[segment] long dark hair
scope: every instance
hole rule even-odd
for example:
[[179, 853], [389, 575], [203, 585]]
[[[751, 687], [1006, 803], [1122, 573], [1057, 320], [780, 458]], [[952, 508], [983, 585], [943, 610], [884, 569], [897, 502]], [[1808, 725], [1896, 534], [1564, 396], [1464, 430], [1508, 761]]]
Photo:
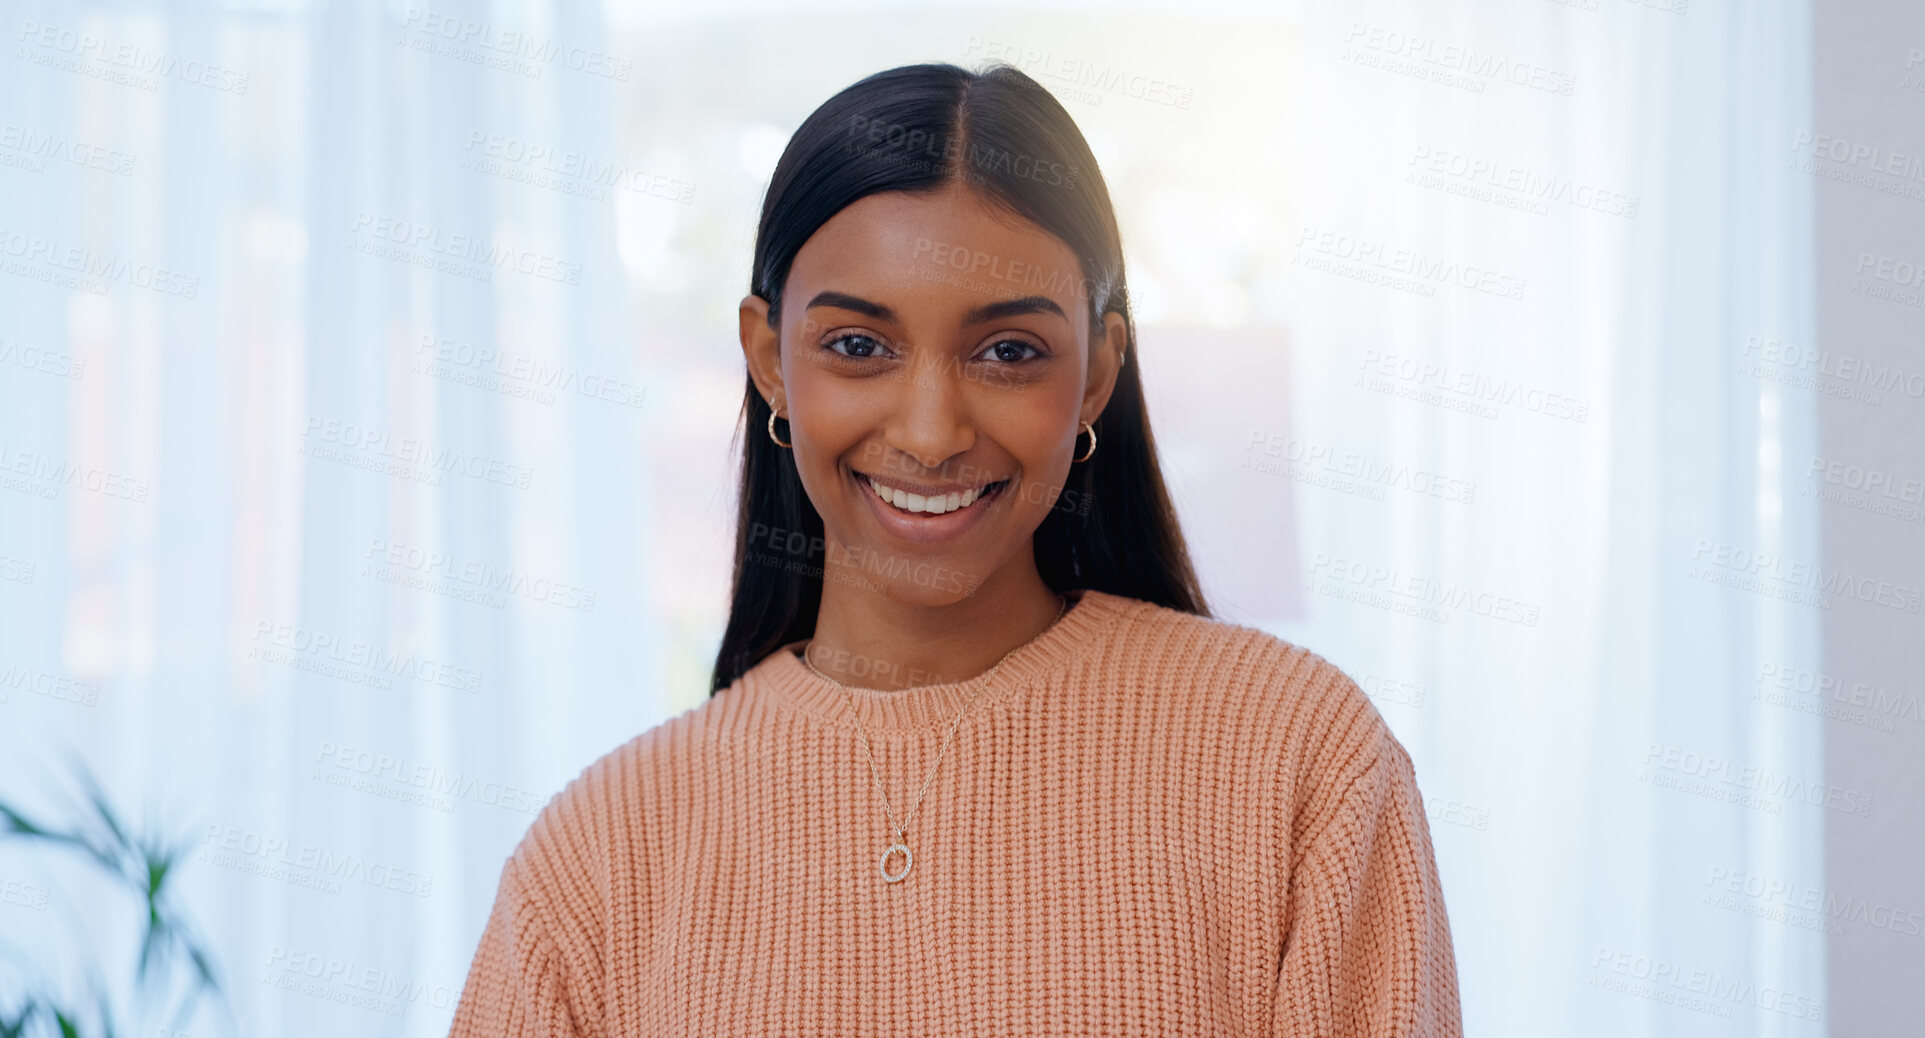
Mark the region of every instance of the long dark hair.
[[[1040, 576], [1055, 591], [1090, 588], [1209, 616], [1157, 460], [1134, 355], [1136, 334], [1125, 278], [1120, 234], [1109, 195], [1093, 155], [1070, 115], [1042, 86], [1016, 68], [998, 63], [975, 73], [947, 62], [902, 66], [868, 76], [825, 101], [796, 130], [775, 168], [764, 202], [755, 243], [750, 292], [768, 301], [770, 327], [778, 327], [782, 291], [791, 263], [803, 244], [836, 213], [863, 197], [886, 191], [934, 191], [957, 179], [1058, 237], [1080, 258], [1093, 339], [1101, 339], [1104, 314], [1118, 312], [1128, 328], [1128, 344], [1112, 396], [1094, 425], [1100, 446], [1087, 461], [1073, 466], [1060, 499], [1033, 536], [1033, 549]], [[791, 454], [763, 434], [771, 409], [748, 378], [743, 403], [743, 450], [731, 609], [712, 675], [711, 696], [784, 644], [812, 636], [820, 605], [825, 554], [822, 519], [804, 492]]]

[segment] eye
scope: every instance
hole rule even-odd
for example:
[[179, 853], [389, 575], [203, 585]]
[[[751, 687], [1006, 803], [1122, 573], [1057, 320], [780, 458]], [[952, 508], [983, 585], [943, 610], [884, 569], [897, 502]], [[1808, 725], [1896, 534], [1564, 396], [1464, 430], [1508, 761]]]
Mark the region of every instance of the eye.
[[[850, 332], [836, 335], [822, 343], [823, 348], [842, 356], [854, 359], [868, 359], [877, 355], [878, 351], [884, 349], [881, 343], [873, 337], [862, 333]], [[836, 347], [847, 343], [848, 352]]]
[[1041, 348], [1025, 340], [1012, 338], [995, 341], [983, 354], [1003, 363], [1010, 364], [1017, 364], [1031, 358], [1020, 351], [1027, 350], [1037, 357], [1043, 356], [1044, 352]]

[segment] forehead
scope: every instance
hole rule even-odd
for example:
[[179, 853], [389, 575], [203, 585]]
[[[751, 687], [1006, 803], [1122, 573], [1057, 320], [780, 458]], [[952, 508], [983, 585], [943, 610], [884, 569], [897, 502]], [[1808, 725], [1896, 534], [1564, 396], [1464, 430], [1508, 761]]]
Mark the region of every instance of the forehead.
[[952, 183], [932, 193], [883, 192], [858, 199], [823, 224], [799, 250], [789, 273], [788, 298], [822, 289], [846, 290], [884, 303], [913, 296], [918, 306], [964, 311], [989, 299], [1041, 295], [1055, 299], [1068, 315], [1077, 315], [1088, 308], [1082, 271], [1076, 255], [1065, 243], [1039, 226], [987, 200], [961, 184]]

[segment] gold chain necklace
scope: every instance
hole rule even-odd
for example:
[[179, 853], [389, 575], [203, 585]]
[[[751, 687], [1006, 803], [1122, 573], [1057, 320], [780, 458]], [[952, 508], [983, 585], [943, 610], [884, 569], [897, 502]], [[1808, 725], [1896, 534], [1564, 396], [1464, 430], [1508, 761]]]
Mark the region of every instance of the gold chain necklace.
[[[934, 763], [908, 815], [899, 824], [880, 780], [866, 732], [847, 686], [819, 670], [808, 660], [808, 650], [812, 647], [813, 639], [804, 645], [802, 660], [809, 669], [842, 690], [851, 715], [855, 718], [876, 789], [881, 797], [890, 826], [895, 835], [894, 842], [887, 847], [878, 862], [878, 871], [886, 883], [897, 883], [906, 878], [913, 865], [913, 855], [906, 841], [908, 823], [919, 806], [945, 754], [951, 738], [993, 674], [1011, 655], [1037, 640], [1033, 638], [1013, 649], [976, 679], [976, 690], [951, 724]], [[1067, 596], [1059, 595], [1059, 611], [1056, 618], [1036, 638], [1053, 628], [1068, 611]], [[899, 872], [890, 872], [888, 862], [899, 850], [905, 859]]]

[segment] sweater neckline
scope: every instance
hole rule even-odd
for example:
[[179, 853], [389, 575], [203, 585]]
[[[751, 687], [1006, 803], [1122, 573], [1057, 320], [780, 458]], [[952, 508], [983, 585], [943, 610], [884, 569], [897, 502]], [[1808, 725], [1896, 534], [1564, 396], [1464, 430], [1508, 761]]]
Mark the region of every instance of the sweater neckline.
[[1074, 598], [1069, 609], [1051, 626], [991, 668], [978, 696], [976, 690], [982, 674], [958, 681], [887, 690], [839, 685], [812, 670], [795, 652], [807, 639], [798, 639], [782, 646], [750, 671], [758, 681], [767, 685], [784, 704], [836, 726], [855, 727], [849, 713], [851, 702], [867, 730], [912, 731], [945, 725], [965, 708], [980, 714], [1040, 675], [1056, 670], [1089, 648], [1121, 616], [1131, 599], [1088, 588], [1065, 593]]

